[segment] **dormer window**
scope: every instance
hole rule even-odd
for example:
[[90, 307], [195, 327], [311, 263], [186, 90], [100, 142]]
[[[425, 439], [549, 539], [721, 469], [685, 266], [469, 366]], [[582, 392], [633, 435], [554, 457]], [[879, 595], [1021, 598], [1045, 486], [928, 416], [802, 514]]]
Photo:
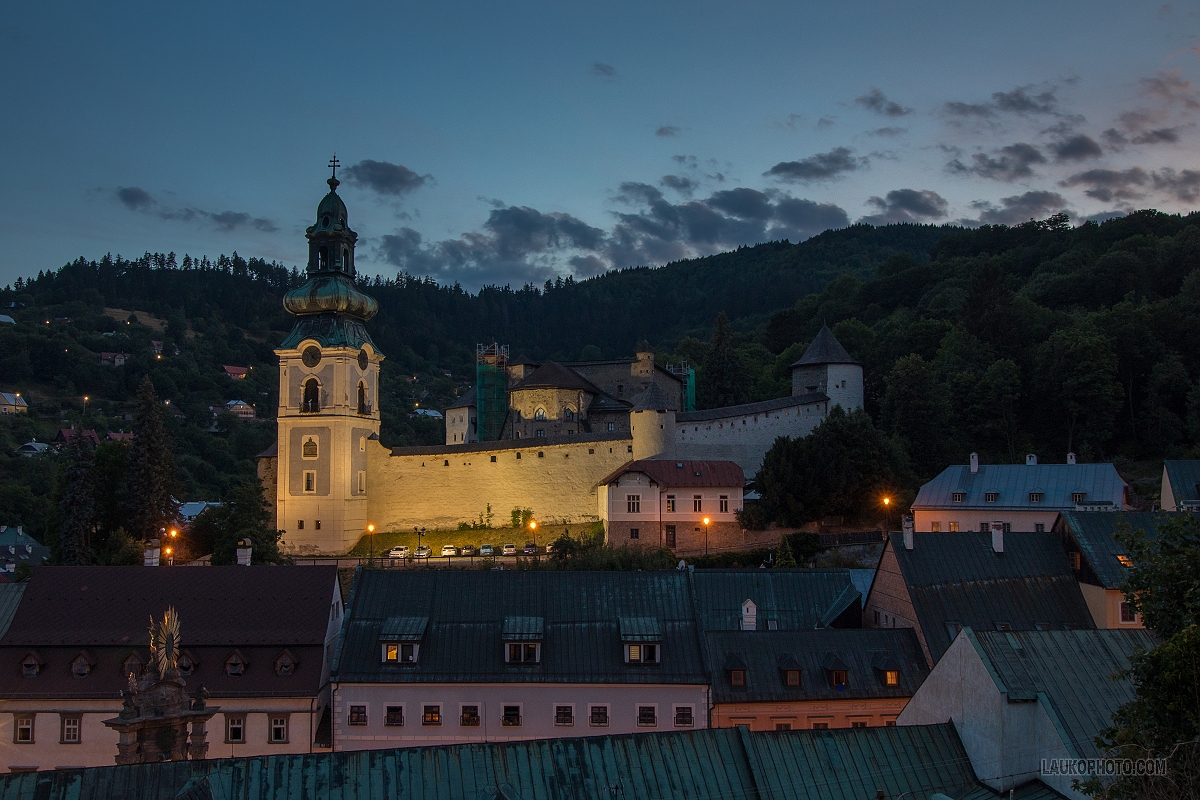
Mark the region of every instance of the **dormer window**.
[[382, 663], [406, 665], [416, 664], [419, 656], [420, 644], [428, 624], [428, 617], [389, 617], [383, 624], [380, 635]]
[[284, 650], [276, 659], [274, 663], [274, 669], [277, 676], [284, 677], [290, 676], [294, 674], [297, 663], [298, 663], [294, 656], [288, 650]]
[[1043, 492], [1038, 491], [1034, 491], [1029, 493], [1029, 503], [1041, 503], [1043, 499]]
[[1128, 568], [1134, 568], [1134, 563], [1132, 557], [1126, 554], [1118, 554], [1116, 557], [1121, 566]]
[[23, 677], [36, 677], [45, 663], [36, 652], [31, 651], [21, 660], [21, 668]]
[[662, 634], [659, 619], [652, 617], [619, 617], [619, 628], [624, 651], [625, 663], [630, 664], [651, 664], [660, 663]]
[[965, 501], [965, 492], [953, 492], [952, 495], [952, 501], [955, 503], [961, 503]]
[[248, 661], [239, 651], [235, 650], [225, 661], [225, 670], [227, 674], [232, 677], [243, 676], [248, 665]]
[[412, 664], [417, 662], [418, 645], [409, 643], [385, 643], [383, 646], [382, 659], [384, 663], [391, 663]]
[[831, 688], [838, 692], [844, 692], [848, 681], [848, 667], [840, 657], [833, 653], [827, 653], [824, 658], [822, 664], [826, 672]]
[[899, 682], [899, 670], [886, 670], [884, 673], [884, 683], [888, 686], [898, 686]]
[[989, 503], [993, 503], [997, 502], [998, 498], [998, 492], [986, 492], [984, 496], [985, 502]]
[[511, 664], [540, 664], [541, 645], [544, 635], [544, 618], [539, 616], [505, 616], [503, 623], [501, 637], [504, 644], [505, 662]]
[[540, 663], [540, 643], [507, 643], [506, 663]]
[[746, 669], [733, 669], [729, 671], [730, 686], [743, 687], [746, 685]]
[[86, 650], [78, 654], [71, 662], [71, 669], [74, 676], [80, 678], [87, 676], [95, 665], [95, 660]]
[[1072, 503], [1076, 505], [1082, 504], [1085, 502], [1087, 494], [1086, 492], [1073, 492], [1071, 495]]
[[801, 671], [798, 669], [789, 669], [784, 672], [784, 682], [786, 686], [793, 687], [799, 687], [801, 684]]
[[627, 663], [658, 663], [660, 653], [658, 644], [645, 643], [647, 644], [629, 644], [625, 646]]
[[177, 668], [181, 674], [186, 676], [192, 674], [199, 663], [190, 652], [185, 650], [179, 657], [176, 663]]
[[840, 692], [845, 690], [846, 685], [848, 682], [848, 674], [846, 670], [830, 670], [830, 676], [831, 684], [835, 690]]

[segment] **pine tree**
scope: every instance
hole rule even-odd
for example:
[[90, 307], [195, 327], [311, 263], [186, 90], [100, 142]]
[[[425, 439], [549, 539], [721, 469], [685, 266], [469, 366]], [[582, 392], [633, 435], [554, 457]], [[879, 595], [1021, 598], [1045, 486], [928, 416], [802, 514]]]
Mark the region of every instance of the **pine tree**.
[[176, 521], [177, 509], [172, 495], [176, 487], [174, 459], [164, 426], [162, 406], [151, 380], [147, 375], [139, 387], [133, 427], [135, 436], [131, 447], [129, 472], [130, 534], [136, 539], [147, 540], [157, 538]]
[[79, 430], [68, 442], [65, 453], [67, 460], [59, 506], [60, 530], [58, 544], [59, 563], [66, 566], [84, 565], [91, 562], [90, 540], [96, 525], [95, 486], [95, 464], [91, 442]]
[[703, 363], [702, 401], [705, 408], [716, 408], [738, 404], [745, 383], [745, 371], [738, 355], [733, 346], [732, 333], [727, 315], [722, 310], [717, 317], [708, 351]]
[[788, 540], [788, 536], [786, 534], [781, 537], [781, 542], [778, 550], [776, 562], [776, 567], [796, 567], [797, 563]]

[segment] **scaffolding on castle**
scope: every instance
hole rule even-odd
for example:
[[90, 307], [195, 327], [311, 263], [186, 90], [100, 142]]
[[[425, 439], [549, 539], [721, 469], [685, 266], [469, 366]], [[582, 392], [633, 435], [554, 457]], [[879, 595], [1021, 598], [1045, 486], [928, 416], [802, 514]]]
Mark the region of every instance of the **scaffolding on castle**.
[[667, 363], [665, 370], [679, 377], [684, 383], [684, 407], [681, 411], [690, 412], [696, 411], [696, 390], [695, 371], [689, 365], [688, 361], [684, 360], [674, 364]]
[[508, 410], [507, 390], [508, 386], [507, 364], [509, 356], [509, 345], [487, 344], [477, 344], [476, 365], [476, 401], [478, 432], [479, 441], [494, 441], [500, 439]]

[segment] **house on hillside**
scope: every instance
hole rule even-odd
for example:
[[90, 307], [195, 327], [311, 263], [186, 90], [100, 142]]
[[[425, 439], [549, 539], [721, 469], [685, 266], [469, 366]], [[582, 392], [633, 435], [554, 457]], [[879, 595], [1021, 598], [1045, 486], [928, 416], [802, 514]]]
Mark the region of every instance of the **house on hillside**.
[[14, 449], [15, 452], [23, 456], [30, 457], [44, 453], [51, 449], [51, 445], [46, 443], [37, 442], [34, 438]]
[[108, 441], [118, 442], [127, 444], [132, 443], [136, 436], [132, 432], [116, 431], [111, 431], [106, 434], [105, 439]]
[[1088, 796], [1071, 788], [1076, 775], [1043, 771], [1048, 763], [1062, 769], [1064, 760], [1104, 758], [1094, 739], [1111, 723], [1113, 711], [1136, 697], [1131, 679], [1113, 679], [1130, 667], [1130, 657], [1138, 650], [1155, 646], [1154, 636], [1143, 630], [978, 631], [965, 627], [899, 716], [900, 726], [953, 722], [978, 777], [994, 791], [1005, 793], [1032, 780], [1040, 780], [1065, 797], [1087, 800]]
[[864, 625], [881, 628], [913, 627], [931, 667], [940, 660], [961, 629], [969, 626], [978, 631], [1087, 630], [1096, 626], [1059, 538], [1051, 533], [996, 531], [989, 533], [974, 531], [930, 533], [892, 534], [887, 540], [864, 611]]
[[745, 477], [741, 468], [732, 461], [685, 461], [644, 459], [629, 462], [600, 480], [597, 486], [599, 517], [604, 523], [607, 542], [615, 546], [630, 544], [669, 548], [679, 553], [704, 553], [710, 549], [727, 550], [744, 545], [743, 530], [735, 515], [741, 510]]
[[10, 526], [0, 525], [0, 571], [7, 573], [14, 573], [18, 565], [23, 563], [30, 567], [41, 566], [49, 563], [51, 553], [49, 548], [24, 532], [22, 526]]
[[1200, 511], [1200, 460], [1165, 460], [1161, 488], [1161, 508], [1165, 511]]
[[54, 441], [55, 445], [60, 447], [75, 440], [78, 436], [90, 442], [93, 447], [99, 445], [100, 441], [99, 434], [93, 429], [85, 429], [77, 430], [73, 428], [59, 429]]
[[253, 406], [241, 400], [231, 400], [226, 403], [224, 407], [214, 410], [214, 415], [219, 412], [232, 414], [242, 420], [254, 420], [257, 416], [257, 412]]
[[0, 392], [0, 415], [5, 415], [23, 413], [28, 412], [28, 407], [26, 402], [19, 393], [14, 393]]
[[99, 362], [100, 366], [119, 367], [124, 366], [126, 362], [129, 358], [131, 354], [116, 352], [101, 352], [99, 355]]
[[931, 481], [922, 486], [912, 506], [915, 530], [922, 532], [986, 530], [996, 521], [1007, 531], [1050, 531], [1061, 511], [1114, 511], [1129, 510], [1126, 497], [1127, 486], [1112, 464], [1078, 464], [1070, 453], [1066, 464], [1039, 464], [1036, 455], [1027, 455], [1025, 465], [981, 465], [977, 454], [971, 453], [969, 465], [951, 465]]
[[130, 673], [138, 675], [151, 664], [146, 619], [159, 618], [171, 606], [181, 618], [181, 650], [177, 665], [189, 695], [206, 689], [209, 707], [218, 710], [208, 729], [209, 757], [304, 753], [328, 746], [327, 689], [329, 655], [342, 619], [341, 595], [335, 567], [311, 566], [236, 566], [181, 569], [86, 566], [34, 570], [6, 633], [0, 639], [0, 768], [9, 771], [112, 765], [117, 754], [118, 733], [102, 723], [118, 715]]
[[222, 365], [223, 374], [232, 379], [239, 380], [244, 379], [248, 376], [249, 368], [240, 366]]
[[161, 356], [163, 349], [163, 342], [158, 340], [150, 340], [149, 344], [152, 353], [158, 356]]

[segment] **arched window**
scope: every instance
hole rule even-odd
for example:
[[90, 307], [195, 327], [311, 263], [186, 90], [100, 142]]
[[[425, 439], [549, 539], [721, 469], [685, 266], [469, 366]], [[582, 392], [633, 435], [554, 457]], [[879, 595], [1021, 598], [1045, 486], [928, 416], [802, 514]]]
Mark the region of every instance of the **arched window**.
[[360, 381], [358, 388], [358, 413], [362, 415], [367, 415], [371, 413], [371, 408], [367, 400], [367, 392], [365, 383]]
[[564, 409], [563, 416], [564, 420], [569, 421], [573, 421], [575, 417], [575, 411], [569, 407]]
[[534, 414], [534, 419], [540, 421], [544, 420], [547, 418], [545, 409], [539, 407]]
[[342, 258], [343, 264], [343, 270], [349, 272], [351, 268], [350, 252], [348, 248], [343, 248]]
[[311, 413], [320, 411], [319, 390], [319, 382], [314, 378], [310, 378], [304, 384], [302, 407], [301, 411]]
[[326, 246], [319, 247], [318, 256], [318, 268], [321, 270], [327, 270], [329, 267], [329, 252]]

